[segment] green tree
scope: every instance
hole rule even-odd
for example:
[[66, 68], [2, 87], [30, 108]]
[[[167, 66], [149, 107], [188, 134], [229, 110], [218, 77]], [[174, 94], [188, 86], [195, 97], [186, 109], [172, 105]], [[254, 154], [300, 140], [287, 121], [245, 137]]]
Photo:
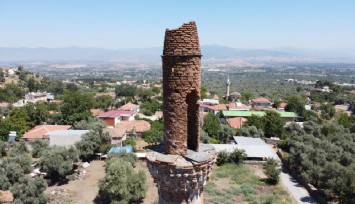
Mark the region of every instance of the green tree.
[[241, 94], [241, 99], [245, 101], [248, 101], [252, 99], [253, 97], [253, 93], [249, 92], [244, 92], [242, 93]]
[[229, 139], [234, 136], [235, 136], [236, 132], [234, 128], [230, 127], [230, 126], [225, 124], [221, 124], [220, 126], [220, 130], [218, 131], [217, 138], [219, 141], [219, 143], [225, 143], [229, 142]]
[[150, 122], [151, 124], [151, 129], [147, 131], [143, 132], [142, 136], [143, 140], [149, 144], [150, 145], [154, 144], [158, 144], [162, 141], [163, 137], [163, 122], [162, 120], [159, 120]]
[[38, 90], [39, 88], [39, 84], [35, 81], [34, 77], [32, 77], [28, 80], [27, 85], [27, 86], [30, 92], [33, 92]]
[[17, 132], [18, 136], [20, 136], [21, 137], [26, 131], [30, 129], [31, 125], [31, 123], [30, 118], [26, 109], [24, 108], [14, 108], [11, 112], [8, 120], [12, 130]]
[[90, 110], [93, 106], [92, 96], [87, 94], [75, 92], [65, 92], [63, 98], [63, 103], [61, 107], [61, 112], [63, 116], [64, 123], [67, 124], [73, 124], [78, 121], [83, 120], [85, 120], [92, 116]]
[[79, 157], [79, 153], [78, 152], [75, 148], [71, 147], [68, 149], [64, 147], [54, 146], [50, 148], [41, 156], [40, 161], [41, 168], [48, 174], [53, 181], [57, 181], [60, 179], [62, 179], [67, 175], [72, 172], [74, 165], [74, 163], [78, 161]]
[[238, 130], [236, 134], [239, 135], [245, 136], [248, 137], [258, 138], [262, 138], [264, 137], [264, 133], [263, 129], [258, 129], [254, 126], [248, 126], [246, 127], [242, 127], [242, 128]]
[[287, 106], [285, 107], [285, 111], [295, 112], [297, 115], [303, 118], [306, 110], [305, 108], [306, 102], [304, 99], [296, 96], [292, 96], [287, 98]]
[[285, 120], [280, 117], [279, 113], [276, 112], [268, 111], [265, 116], [265, 122], [266, 120], [264, 131], [266, 137], [277, 137], [282, 138], [284, 132]]
[[252, 115], [252, 116], [248, 118], [247, 125], [250, 126], [254, 126], [258, 129], [263, 129], [265, 128], [266, 122], [265, 117], [258, 116], [256, 115]]
[[32, 148], [31, 153], [32, 153], [32, 157], [37, 158], [39, 158], [45, 151], [49, 146], [49, 141], [45, 139], [36, 139], [30, 142]]
[[101, 120], [97, 118], [93, 118], [91, 116], [88, 120], [84, 120], [77, 122], [74, 123], [74, 129], [87, 130], [91, 130], [90, 132], [84, 135], [83, 134], [82, 140], [76, 143], [75, 145], [78, 150], [79, 150], [80, 156], [82, 159], [86, 160], [90, 160], [94, 158], [95, 153], [100, 152], [100, 147], [103, 145], [107, 145], [111, 143], [111, 138], [108, 134], [103, 131], [106, 126], [106, 124]]
[[211, 113], [209, 113], [205, 116], [204, 120], [203, 129], [210, 137], [216, 137], [220, 129], [220, 123], [218, 118], [215, 114]]
[[101, 139], [95, 133], [91, 131], [92, 132], [86, 133], [86, 134], [82, 136], [82, 140], [78, 142], [75, 143], [76, 148], [78, 149], [80, 154], [80, 158], [86, 161], [92, 160], [95, 155], [96, 152], [99, 152], [99, 149], [102, 143]]
[[123, 141], [123, 145], [125, 146], [129, 145], [133, 147], [134, 149], [136, 146], [136, 142], [134, 138], [127, 138], [127, 139]]
[[114, 101], [112, 97], [110, 96], [102, 95], [104, 96], [99, 96], [95, 97], [94, 107], [97, 108], [103, 109], [103, 110], [107, 111], [110, 106], [112, 106]]
[[17, 204], [46, 204], [47, 202], [47, 198], [44, 193], [45, 190], [47, 186], [46, 182], [40, 177], [30, 178], [25, 176], [21, 178], [20, 178], [18, 183], [15, 183], [11, 189], [12, 194], [13, 192], [14, 199], [14, 203]]
[[264, 172], [268, 179], [268, 182], [272, 184], [277, 184], [280, 178], [280, 174], [281, 170], [279, 168], [279, 163], [276, 159], [270, 158], [268, 158], [266, 163]]
[[321, 116], [326, 119], [329, 120], [333, 117], [334, 117], [336, 111], [335, 110], [334, 106], [328, 103], [326, 104], [322, 104], [320, 108], [321, 112]]
[[247, 157], [247, 156], [244, 150], [240, 149], [235, 149], [234, 151], [230, 153], [229, 158], [230, 162], [238, 164], [243, 163], [243, 162]]
[[6, 167], [6, 166], [3, 160], [0, 160], [0, 190], [8, 190], [10, 188], [11, 184], [7, 176]]
[[9, 134], [12, 129], [10, 121], [7, 119], [3, 120], [0, 120], [0, 141], [7, 141], [8, 139]]
[[99, 181], [99, 186], [101, 191], [106, 192], [109, 196], [111, 202], [116, 203], [127, 203], [141, 201], [144, 197], [146, 193], [147, 189], [146, 184], [146, 176], [143, 171], [139, 171], [138, 173], [134, 173], [131, 163], [121, 158], [114, 157], [110, 158], [106, 164], [105, 169], [106, 174], [104, 178]]
[[79, 88], [76, 84], [72, 83], [68, 83], [66, 86], [66, 89], [72, 92], [75, 92], [79, 90]]
[[119, 85], [115, 87], [115, 92], [117, 97], [121, 96], [132, 97], [136, 95], [137, 95], [137, 88], [135, 86], [126, 84], [121, 84], [123, 85]]
[[6, 143], [0, 140], [0, 158], [4, 157], [6, 154]]

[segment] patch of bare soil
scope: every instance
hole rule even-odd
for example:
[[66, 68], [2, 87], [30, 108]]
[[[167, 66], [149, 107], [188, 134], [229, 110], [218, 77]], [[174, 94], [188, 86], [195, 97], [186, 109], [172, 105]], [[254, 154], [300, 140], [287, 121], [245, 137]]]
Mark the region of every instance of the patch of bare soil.
[[[92, 203], [99, 191], [98, 184], [99, 179], [103, 178], [105, 174], [105, 170], [104, 167], [105, 161], [96, 160], [91, 162], [89, 167], [86, 170], [86, 174], [84, 178], [78, 180], [70, 181], [66, 184], [58, 186], [57, 185], [53, 186], [47, 188], [46, 193], [50, 194], [50, 193], [59, 189], [67, 190], [71, 198], [65, 201], [67, 204], [70, 199], [70, 203], [81, 204], [85, 204]], [[56, 200], [49, 203], [58, 203]]]

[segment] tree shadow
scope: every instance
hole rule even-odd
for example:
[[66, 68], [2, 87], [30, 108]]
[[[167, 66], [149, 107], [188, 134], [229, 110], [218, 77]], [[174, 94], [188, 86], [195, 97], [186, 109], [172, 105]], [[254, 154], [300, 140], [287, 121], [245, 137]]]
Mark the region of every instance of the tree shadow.
[[305, 196], [307, 197], [302, 197], [301, 200], [302, 202], [307, 203], [317, 204], [318, 203], [313, 200], [315, 199], [313, 199], [309, 196]]
[[98, 194], [96, 196], [93, 201], [93, 203], [98, 204], [104, 204], [111, 203], [111, 201], [109, 197], [108, 193], [100, 190]]

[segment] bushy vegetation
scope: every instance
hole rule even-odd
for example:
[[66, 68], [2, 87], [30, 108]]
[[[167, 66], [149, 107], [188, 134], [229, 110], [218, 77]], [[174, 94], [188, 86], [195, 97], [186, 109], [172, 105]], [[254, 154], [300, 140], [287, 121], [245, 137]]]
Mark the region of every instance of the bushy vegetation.
[[155, 121], [151, 121], [151, 129], [147, 131], [143, 132], [142, 139], [150, 145], [154, 145], [158, 144], [162, 141], [163, 137], [163, 121], [161, 120], [157, 120]]
[[132, 165], [132, 161], [130, 156], [114, 156], [109, 158], [106, 162], [105, 169], [106, 174], [104, 178], [99, 181], [100, 193], [108, 196], [111, 203], [123, 203], [138, 202], [142, 200], [145, 196], [147, 190], [146, 183], [147, 178], [144, 172], [142, 171], [135, 173]]
[[268, 183], [273, 184], [277, 184], [279, 182], [281, 170], [279, 165], [279, 161], [275, 159], [271, 158], [268, 158], [266, 163], [264, 172], [268, 179], [267, 178]]
[[65, 179], [65, 175], [71, 174], [74, 168], [74, 164], [78, 161], [79, 157], [79, 155], [78, 150], [72, 147], [68, 148], [58, 146], [54, 146], [46, 150], [42, 156], [41, 155], [40, 161], [40, 165], [42, 169], [46, 172], [51, 179], [53, 181], [57, 181]]
[[247, 155], [246, 155], [244, 150], [236, 149], [232, 152], [222, 151], [218, 153], [217, 164], [218, 165], [220, 166], [228, 163], [232, 163], [239, 164], [243, 162], [246, 158]]
[[255, 174], [255, 170], [251, 167], [247, 165], [233, 164], [224, 164], [226, 165], [216, 167], [209, 181], [204, 188], [204, 199], [211, 203], [217, 204], [222, 203], [230, 204], [239, 203], [253, 203], [257, 204], [274, 203], [276, 204], [291, 203], [291, 200], [288, 196], [288, 192], [278, 185], [269, 185], [266, 181]]
[[43, 153], [47, 150], [48, 147], [49, 149], [49, 141], [45, 139], [36, 139], [30, 142], [32, 148], [31, 153], [32, 153], [32, 157], [37, 158], [41, 157]]
[[292, 171], [299, 175], [303, 182], [312, 184], [323, 191], [324, 194], [328, 200], [337, 200], [341, 203], [354, 203], [355, 193], [355, 162], [354, 158], [355, 152], [355, 135], [345, 128], [344, 127], [331, 124], [320, 125], [311, 121], [304, 123], [304, 129], [300, 128], [295, 125], [288, 128], [290, 135], [285, 146], [284, 144], [283, 149], [289, 153], [286, 160]]
[[111, 139], [109, 135], [102, 130], [106, 127], [106, 124], [101, 120], [97, 118], [93, 118], [91, 117], [86, 120], [79, 121], [74, 123], [74, 129], [85, 130], [90, 130], [90, 132], [89, 132], [84, 135], [83, 134], [82, 140], [76, 143], [75, 145], [79, 152], [80, 156], [80, 158], [86, 161], [89, 161], [93, 159], [95, 155], [95, 153], [101, 152], [101, 147], [107, 145], [111, 143]]

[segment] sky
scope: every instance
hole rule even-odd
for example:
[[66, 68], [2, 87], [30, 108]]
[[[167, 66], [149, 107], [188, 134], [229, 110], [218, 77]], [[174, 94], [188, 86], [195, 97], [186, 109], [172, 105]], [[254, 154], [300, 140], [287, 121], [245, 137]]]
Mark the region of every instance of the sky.
[[272, 48], [289, 47], [314, 49], [345, 48], [355, 48], [355, 0], [296, 0], [292, 1], [280, 0], [239, 0], [180, 0], [176, 1], [160, 0], [60, 0], [0, 0], [0, 47], [44, 47], [55, 48], [75, 46], [116, 49], [127, 48], [140, 48], [159, 47], [163, 46], [164, 33], [166, 28], [177, 28], [185, 22], [193, 20], [197, 23], [200, 41], [201, 45], [222, 45], [237, 48]]

